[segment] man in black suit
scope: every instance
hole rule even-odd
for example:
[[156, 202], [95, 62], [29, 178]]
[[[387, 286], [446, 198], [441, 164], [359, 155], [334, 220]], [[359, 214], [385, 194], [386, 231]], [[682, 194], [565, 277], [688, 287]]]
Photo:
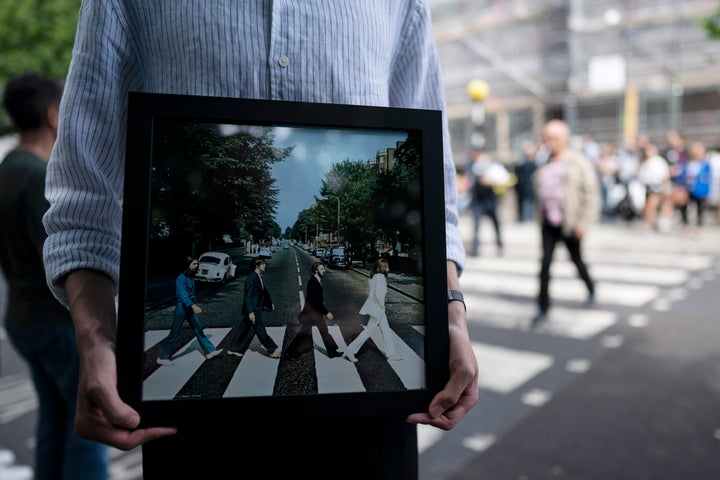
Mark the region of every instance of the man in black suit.
[[263, 259], [255, 259], [254, 264], [255, 270], [249, 274], [245, 280], [244, 289], [244, 299], [242, 309], [243, 318], [240, 324], [236, 329], [228, 349], [228, 354], [242, 357], [249, 346], [255, 334], [266, 349], [270, 358], [280, 358], [281, 355], [277, 345], [267, 333], [263, 318], [263, 310], [273, 311], [274, 307], [269, 290], [265, 287], [262, 277], [267, 265]]
[[312, 274], [307, 284], [305, 303], [298, 317], [301, 324], [300, 330], [288, 346], [282, 358], [293, 361], [298, 360], [299, 356], [313, 349], [313, 342], [311, 332], [313, 326], [317, 327], [320, 333], [327, 351], [328, 357], [332, 358], [342, 356], [335, 341], [329, 332], [325, 319], [332, 320], [333, 316], [324, 304], [323, 289], [321, 280], [325, 273], [325, 265], [321, 262], [315, 262], [312, 266]]

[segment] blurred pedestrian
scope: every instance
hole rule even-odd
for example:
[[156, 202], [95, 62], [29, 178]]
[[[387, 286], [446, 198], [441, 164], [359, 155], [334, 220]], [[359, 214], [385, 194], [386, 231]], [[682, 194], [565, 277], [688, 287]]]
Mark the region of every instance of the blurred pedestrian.
[[[666, 160], [660, 155], [656, 144], [647, 144], [644, 149], [643, 156], [638, 166], [637, 179], [645, 189], [645, 202], [643, 212], [644, 225], [649, 230], [657, 229], [663, 231], [667, 231], [665, 225], [671, 221], [672, 211], [671, 202], [665, 200], [669, 197], [671, 187], [670, 182], [670, 169]], [[665, 205], [671, 205], [669, 210]], [[660, 211], [660, 218], [657, 217]]]
[[495, 234], [495, 240], [498, 255], [501, 256], [503, 252], [503, 243], [500, 222], [498, 216], [498, 196], [495, 189], [508, 184], [510, 180], [509, 172], [503, 165], [493, 159], [487, 152], [480, 148], [474, 148], [464, 170], [464, 174], [470, 189], [471, 195], [470, 207], [473, 219], [473, 232], [471, 248], [469, 252], [469, 256], [478, 256], [481, 239], [480, 228], [484, 217], [488, 217], [494, 226]]
[[524, 141], [520, 160], [514, 166], [513, 171], [516, 177], [515, 189], [517, 202], [517, 214], [519, 222], [524, 222], [531, 221], [534, 217], [534, 189], [532, 177], [537, 168], [536, 158], [538, 149], [536, 143], [529, 140], [525, 142]]
[[550, 304], [549, 288], [551, 263], [556, 245], [560, 240], [564, 243], [576, 268], [588, 291], [587, 306], [595, 305], [595, 285], [583, 260], [581, 252], [581, 242], [590, 224], [597, 220], [599, 216], [601, 202], [597, 175], [593, 166], [582, 153], [569, 149], [570, 129], [563, 120], [551, 120], [544, 127], [543, 140], [550, 153], [547, 163], [538, 169], [534, 177], [537, 204], [536, 213], [541, 227], [542, 249], [542, 261], [540, 273], [540, 286], [538, 298], [538, 311], [532, 320], [532, 328], [546, 320]]
[[108, 454], [106, 446], [77, 436], [73, 430], [76, 408], [80, 358], [72, 321], [68, 310], [55, 299], [46, 283], [41, 251], [47, 235], [41, 221], [49, 205], [44, 195], [46, 167], [57, 136], [58, 112], [63, 84], [36, 72], [26, 72], [11, 78], [6, 85], [3, 98], [4, 106], [19, 133], [19, 145], [8, 153], [0, 165], [0, 262], [9, 287], [5, 326], [10, 341], [29, 366], [39, 402], [34, 458], [35, 480], [105, 480], [108, 476]]
[[703, 214], [706, 207], [706, 200], [710, 193], [712, 185], [712, 176], [710, 160], [705, 144], [700, 141], [694, 141], [689, 145], [688, 152], [688, 159], [682, 166], [676, 179], [678, 183], [684, 187], [688, 195], [688, 200], [684, 207], [680, 209], [682, 223], [690, 233], [697, 231], [697, 228], [690, 227], [688, 215], [688, 207], [693, 204], [694, 208], [696, 227], [701, 227], [703, 223]]

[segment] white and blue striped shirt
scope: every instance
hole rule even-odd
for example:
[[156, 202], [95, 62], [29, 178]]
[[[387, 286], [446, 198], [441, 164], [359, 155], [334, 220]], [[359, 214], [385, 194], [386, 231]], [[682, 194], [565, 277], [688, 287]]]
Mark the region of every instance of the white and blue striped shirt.
[[[317, 0], [310, 2], [283, 0], [84, 0], [80, 9], [76, 41], [61, 106], [58, 139], [48, 167], [46, 195], [51, 205], [43, 221], [49, 235], [44, 250], [47, 278], [57, 298], [67, 303], [61, 280], [75, 269], [94, 269], [107, 273], [118, 285], [128, 91], [151, 92], [445, 110], [444, 91], [431, 26], [429, 8], [425, 0]], [[458, 226], [454, 164], [445, 120], [443, 130], [447, 258], [464, 267], [465, 255]]]

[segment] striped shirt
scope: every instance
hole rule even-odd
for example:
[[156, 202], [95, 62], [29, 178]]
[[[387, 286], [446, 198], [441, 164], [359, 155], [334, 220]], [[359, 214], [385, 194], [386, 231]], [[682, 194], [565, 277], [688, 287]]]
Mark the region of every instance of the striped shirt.
[[[444, 90], [432, 32], [429, 8], [425, 0], [329, 0], [303, 1], [231, 0], [84, 0], [81, 6], [74, 49], [61, 106], [58, 138], [47, 171], [46, 195], [51, 205], [43, 221], [48, 235], [44, 251], [48, 282], [58, 298], [67, 303], [61, 280], [75, 269], [93, 269], [107, 273], [118, 285], [128, 91], [183, 94], [445, 110]], [[447, 258], [463, 269], [465, 257], [458, 225], [454, 163], [451, 154], [446, 117], [443, 113], [443, 135]]]

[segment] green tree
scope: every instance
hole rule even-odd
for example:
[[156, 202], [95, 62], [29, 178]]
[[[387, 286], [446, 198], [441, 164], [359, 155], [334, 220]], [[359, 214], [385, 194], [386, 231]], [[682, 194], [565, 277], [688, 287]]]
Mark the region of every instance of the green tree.
[[[60, 80], [64, 79], [68, 70], [77, 24], [78, 14], [81, 0], [3, 0], [0, 12], [0, 86], [3, 90], [9, 78], [24, 71], [33, 70]], [[0, 135], [8, 133], [12, 127], [4, 110], [0, 106]]]
[[700, 24], [705, 30], [707, 34], [710, 39], [720, 40], [720, 6], [715, 12], [715, 13], [701, 20]]

